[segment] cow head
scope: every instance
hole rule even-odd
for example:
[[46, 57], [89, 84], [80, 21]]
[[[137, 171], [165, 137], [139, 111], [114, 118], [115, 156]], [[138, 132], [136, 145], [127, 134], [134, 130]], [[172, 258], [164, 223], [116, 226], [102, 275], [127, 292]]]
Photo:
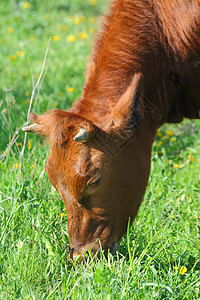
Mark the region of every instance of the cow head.
[[[155, 128], [146, 120], [141, 121], [140, 128], [138, 128], [139, 122], [136, 118], [143, 118], [138, 115], [138, 107], [136, 108], [140, 75], [136, 74], [130, 86], [117, 103], [104, 126], [100, 128], [91, 121], [75, 113], [56, 110], [42, 116], [31, 115], [32, 124], [22, 130], [26, 131], [37, 132], [49, 137], [50, 151], [46, 168], [48, 176], [51, 182], [63, 198], [67, 210], [68, 220], [69, 241], [72, 257], [82, 254], [90, 249], [94, 253], [98, 252], [101, 246], [106, 252], [109, 248], [114, 251], [118, 242], [126, 231], [128, 222], [135, 217], [144, 194], [148, 179], [150, 167], [151, 148], [155, 133]], [[133, 112], [137, 108], [137, 114], [133, 123]]]

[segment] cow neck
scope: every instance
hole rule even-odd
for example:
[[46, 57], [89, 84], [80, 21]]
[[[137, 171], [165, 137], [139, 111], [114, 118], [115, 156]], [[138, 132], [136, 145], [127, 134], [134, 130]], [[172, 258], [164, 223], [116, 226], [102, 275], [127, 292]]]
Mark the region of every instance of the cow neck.
[[[142, 19], [140, 14], [133, 15], [132, 11], [123, 11], [123, 14], [119, 14], [121, 9], [120, 4], [119, 7], [114, 9], [106, 21], [107, 25], [103, 27], [103, 32], [97, 41], [90, 61], [81, 98], [73, 107], [71, 111], [79, 114], [91, 120], [97, 125], [102, 126], [109, 117], [116, 103], [129, 85], [133, 77], [135, 72], [141, 72], [147, 79], [149, 86], [154, 79], [156, 72], [155, 60], [158, 68], [160, 67], [158, 62], [158, 49], [154, 45], [155, 38], [153, 28], [150, 32], [150, 27], [154, 28], [155, 24], [152, 24], [152, 19], [145, 16]], [[160, 116], [167, 113], [165, 104], [161, 101], [157, 103], [157, 99], [150, 97], [150, 102], [154, 102], [153, 107], [156, 107], [156, 111], [160, 112]], [[127, 24], [127, 17], [133, 25]], [[147, 91], [147, 97], [149, 92], [148, 88], [144, 87]], [[144, 40], [144, 35], [146, 36]]]

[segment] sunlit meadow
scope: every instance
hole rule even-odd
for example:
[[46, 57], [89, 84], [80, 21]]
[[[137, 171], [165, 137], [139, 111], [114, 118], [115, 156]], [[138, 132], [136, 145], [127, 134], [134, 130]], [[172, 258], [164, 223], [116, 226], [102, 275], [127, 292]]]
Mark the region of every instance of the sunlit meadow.
[[109, 256], [107, 261], [102, 254], [99, 260], [89, 260], [86, 264], [78, 264], [67, 261], [68, 239], [67, 218], [64, 205], [57, 193], [50, 183], [45, 172], [45, 166], [49, 147], [39, 137], [28, 135], [23, 154], [24, 134], [20, 128], [27, 120], [28, 109], [32, 98], [32, 90], [40, 76], [44, 57], [51, 36], [51, 40], [43, 74], [33, 97], [32, 108], [36, 114], [53, 108], [68, 109], [76, 98], [80, 98], [87, 63], [96, 31], [100, 24], [99, 17], [106, 8], [109, 1], [91, 0], [34, 0], [30, 1], [2, 0], [0, 6], [0, 129], [0, 299], [154, 299], [200, 299], [200, 173], [200, 121], [185, 121], [180, 125], [171, 126], [166, 125], [158, 131], [152, 154], [152, 166], [150, 178], [144, 201], [135, 222], [121, 242], [116, 257]]

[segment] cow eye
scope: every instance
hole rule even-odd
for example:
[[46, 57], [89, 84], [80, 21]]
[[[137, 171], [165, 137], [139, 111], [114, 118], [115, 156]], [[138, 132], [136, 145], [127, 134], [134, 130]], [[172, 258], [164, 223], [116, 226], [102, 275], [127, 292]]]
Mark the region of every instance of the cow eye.
[[89, 188], [93, 189], [100, 185], [101, 181], [101, 176], [100, 176], [93, 178], [89, 181], [87, 185], [88, 185]]

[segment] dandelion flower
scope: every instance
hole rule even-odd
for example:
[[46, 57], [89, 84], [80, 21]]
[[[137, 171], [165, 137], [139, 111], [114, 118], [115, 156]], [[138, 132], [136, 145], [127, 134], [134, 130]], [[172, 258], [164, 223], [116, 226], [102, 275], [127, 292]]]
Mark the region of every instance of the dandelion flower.
[[175, 140], [176, 142], [176, 138], [174, 137], [169, 139], [171, 140], [170, 141], [174, 142]]
[[88, 0], [92, 6], [94, 6], [98, 3], [97, 2], [96, 0]]
[[53, 40], [54, 42], [58, 42], [60, 40], [60, 36], [56, 35], [54, 37], [53, 35]]
[[16, 163], [14, 166], [16, 169], [19, 168], [21, 168], [21, 164]]
[[8, 33], [11, 34], [14, 32], [14, 29], [11, 27], [8, 28]]
[[67, 38], [69, 42], [75, 42], [76, 41], [76, 37], [73, 35], [69, 35], [71, 36], [67, 36], [69, 37]]
[[160, 146], [164, 143], [161, 141], [159, 141], [157, 145], [157, 147], [162, 147]]
[[31, 6], [32, 5], [28, 2], [24, 2], [23, 1], [22, 6], [24, 9], [29, 9]]
[[74, 24], [78, 25], [79, 23], [80, 25], [81, 21], [79, 17], [76, 17], [74, 20]]
[[24, 54], [25, 52], [21, 50], [20, 50], [18, 51], [17, 52], [17, 56], [20, 56], [18, 57], [24, 56]]
[[156, 136], [157, 134], [158, 137], [162, 137], [162, 132], [161, 134], [160, 130], [157, 130]]
[[31, 140], [28, 140], [28, 148], [30, 151], [32, 147]]
[[10, 55], [10, 59], [11, 61], [15, 61], [16, 59], [16, 55]]
[[18, 145], [16, 146], [22, 146], [22, 143], [20, 142], [16, 144]]
[[172, 132], [174, 131], [168, 130], [166, 132], [167, 135], [172, 136], [173, 136], [174, 133]]
[[80, 37], [83, 39], [87, 39], [88, 37], [88, 35], [86, 33], [82, 32], [81, 34], [80, 32]]
[[185, 274], [187, 271], [187, 267], [186, 266], [182, 266], [179, 271], [179, 274], [184, 275], [185, 275]]
[[173, 167], [175, 168], [179, 168], [179, 164], [174, 164]]
[[67, 92], [71, 93], [74, 92], [74, 88], [73, 87], [69, 87], [68, 89], [67, 87]]
[[60, 213], [61, 218], [65, 217], [67, 215], [64, 213]]
[[33, 168], [36, 166], [33, 164], [30, 166]]

